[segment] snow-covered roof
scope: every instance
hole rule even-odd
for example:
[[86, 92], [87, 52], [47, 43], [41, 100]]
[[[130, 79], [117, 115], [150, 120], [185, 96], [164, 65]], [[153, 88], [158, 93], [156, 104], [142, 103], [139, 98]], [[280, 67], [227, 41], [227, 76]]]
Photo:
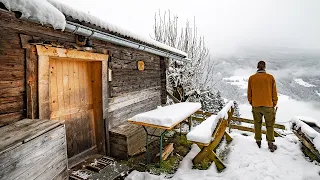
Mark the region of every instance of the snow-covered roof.
[[71, 17], [76, 20], [94, 25], [95, 26], [106, 30], [117, 35], [132, 39], [136, 41], [140, 42], [174, 53], [182, 56], [187, 57], [186, 53], [175, 48], [171, 47], [167, 45], [154, 40], [148, 37], [144, 37], [127, 30], [118, 26], [102, 20], [94, 16], [71, 7], [55, 0], [0, 0], [5, 6], [8, 10], [13, 11], [18, 11], [22, 13], [23, 18], [35, 20], [42, 24], [46, 24], [50, 25], [55, 29], [59, 29], [64, 30], [66, 26], [67, 22], [66, 17]]

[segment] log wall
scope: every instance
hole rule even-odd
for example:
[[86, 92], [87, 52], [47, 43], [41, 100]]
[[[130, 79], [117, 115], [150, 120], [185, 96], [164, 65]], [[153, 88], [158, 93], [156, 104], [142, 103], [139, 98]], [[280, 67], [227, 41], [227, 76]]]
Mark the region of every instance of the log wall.
[[[32, 79], [32, 87], [37, 90], [37, 78], [38, 78], [36, 53], [34, 45], [26, 44], [26, 37], [30, 39], [56, 42], [62, 45], [66, 48], [76, 48], [75, 35], [71, 33], [55, 30], [51, 27], [45, 26], [16, 18], [14, 13], [3, 10], [0, 10], [0, 38], [0, 127], [15, 122], [24, 118], [39, 117], [38, 112], [30, 110], [32, 102], [35, 109], [38, 108], [38, 100], [37, 93], [30, 94], [29, 80]], [[108, 98], [108, 105], [107, 114], [104, 118], [108, 123], [110, 129], [115, 128], [121, 124], [126, 123], [127, 119], [139, 113], [150, 110], [155, 108], [166, 100], [165, 85], [165, 58], [141, 51], [116, 45], [103, 41], [92, 39], [91, 41], [94, 47], [93, 52], [103, 53], [107, 52], [110, 56], [108, 68], [112, 70], [112, 81], [108, 82], [105, 78], [102, 83], [108, 83], [108, 91], [103, 93], [103, 99]], [[137, 68], [137, 61], [143, 60], [145, 64], [145, 70], [140, 72]], [[117, 131], [121, 135], [122, 132]]]
[[24, 102], [25, 100], [25, 57], [25, 51], [21, 48], [19, 35], [16, 30], [9, 30], [4, 28], [0, 26], [0, 64], [0, 127], [23, 118], [25, 115], [25, 111], [26, 107]]

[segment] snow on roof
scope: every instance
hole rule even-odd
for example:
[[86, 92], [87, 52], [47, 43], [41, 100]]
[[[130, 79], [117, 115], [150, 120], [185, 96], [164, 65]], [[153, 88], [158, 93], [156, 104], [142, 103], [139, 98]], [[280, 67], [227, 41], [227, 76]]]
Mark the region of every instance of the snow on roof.
[[48, 24], [52, 25], [55, 29], [64, 29], [66, 25], [66, 22], [65, 17], [62, 12], [61, 12], [51, 4], [45, 0], [0, 0], [5, 6], [8, 10], [13, 11], [18, 11], [22, 13], [22, 17], [24, 18], [37, 20], [39, 23], [44, 24]]
[[[316, 149], [320, 152], [320, 133], [319, 133], [314, 129], [307, 124], [305, 122], [307, 122], [314, 123], [318, 126], [319, 123], [312, 118], [303, 117], [299, 116], [296, 117], [292, 118], [290, 122], [296, 126], [292, 127], [293, 128], [297, 129], [301, 128], [301, 130], [309, 139], [314, 145]], [[304, 122], [302, 121], [306, 121]]]
[[22, 17], [25, 18], [35, 20], [42, 24], [47, 24], [52, 25], [54, 29], [60, 29], [64, 30], [67, 22], [65, 16], [69, 16], [76, 20], [83, 21], [117, 34], [126, 37], [131, 38], [138, 41], [175, 53], [182, 56], [187, 57], [187, 54], [184, 52], [154, 40], [148, 37], [144, 37], [140, 35], [134, 33], [125, 29], [102, 20], [94, 16], [87, 13], [73, 8], [56, 0], [24, 0], [26, 1], [18, 0], [0, 0], [10, 11], [18, 11], [22, 13]]
[[200, 109], [201, 107], [201, 103], [182, 102], [183, 103], [179, 103], [163, 107], [160, 107], [154, 110], [138, 114], [133, 117], [129, 119], [130, 121], [141, 122], [145, 123], [150, 124], [167, 127], [170, 127], [174, 125], [180, 121], [185, 119], [196, 111]]

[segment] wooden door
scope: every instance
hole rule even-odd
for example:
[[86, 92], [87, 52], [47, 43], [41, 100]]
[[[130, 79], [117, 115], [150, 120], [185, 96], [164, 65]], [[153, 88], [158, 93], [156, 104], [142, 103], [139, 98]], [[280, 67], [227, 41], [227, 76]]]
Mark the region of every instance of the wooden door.
[[49, 83], [50, 105], [50, 119], [57, 120], [64, 120], [66, 127], [67, 148], [68, 156], [69, 158], [85, 151], [96, 147], [96, 143], [95, 122], [102, 119], [101, 100], [101, 62], [79, 61], [71, 59], [54, 58], [50, 58], [50, 78]]

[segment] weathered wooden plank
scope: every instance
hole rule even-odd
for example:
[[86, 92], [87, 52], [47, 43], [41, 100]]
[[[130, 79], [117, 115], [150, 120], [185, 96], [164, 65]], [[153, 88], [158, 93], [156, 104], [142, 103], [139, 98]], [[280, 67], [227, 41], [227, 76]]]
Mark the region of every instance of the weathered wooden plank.
[[107, 61], [108, 59], [108, 55], [96, 53], [87, 52], [83, 51], [74, 50], [59, 48], [44, 46], [37, 45], [37, 49], [39, 57], [40, 56], [47, 56], [65, 58], [76, 59], [80, 59], [84, 61]]
[[63, 69], [62, 68], [63, 76], [63, 97], [64, 105], [65, 109], [69, 109], [71, 107], [70, 104], [70, 100], [69, 81], [70, 83], [69, 78], [69, 70], [68, 65], [69, 67], [68, 61], [62, 61], [62, 65]]
[[85, 63], [83, 62], [79, 62], [79, 82], [80, 86], [79, 87], [80, 103], [81, 105], [85, 105], [85, 87], [83, 86], [84, 82], [84, 75], [85, 77], [84, 71], [84, 67]]
[[2, 114], [0, 116], [0, 127], [13, 123], [21, 119], [23, 119], [24, 115], [22, 111], [21, 112], [17, 112]]
[[93, 109], [93, 104], [88, 104], [84, 106], [75, 106], [75, 108], [71, 108], [65, 109], [57, 110], [51, 113], [51, 118], [53, 119], [57, 119], [57, 118], [66, 116], [75, 114], [80, 112], [87, 111]]
[[29, 121], [28, 125], [22, 125], [17, 127], [18, 126], [13, 125], [11, 126], [15, 126], [15, 128], [10, 127], [6, 127], [2, 128], [0, 139], [1, 144], [0, 145], [0, 150], [4, 150], [9, 148], [7, 147], [14, 146], [16, 142], [17, 143], [18, 143], [27, 139], [38, 135], [44, 132], [44, 131], [52, 129], [60, 125], [56, 121], [40, 120], [32, 122], [33, 121], [28, 119], [23, 121]]
[[111, 143], [111, 146], [110, 144], [112, 151], [122, 151], [127, 153], [128, 152], [127, 148], [127, 144], [125, 143], [126, 144], [115, 143]]
[[131, 105], [126, 107], [109, 113], [109, 122], [110, 127], [114, 127], [126, 121], [130, 118], [137, 114], [155, 109], [160, 103], [160, 97], [154, 97], [140, 102], [135, 104], [131, 104]]
[[0, 71], [0, 78], [2, 81], [6, 81], [21, 80], [25, 78], [25, 76], [24, 71], [17, 70], [14, 70], [10, 71]]
[[25, 88], [21, 86], [19, 87], [6, 88], [0, 89], [0, 97], [7, 97], [20, 96], [24, 94]]
[[118, 109], [123, 108], [132, 104], [138, 103], [147, 99], [155, 97], [159, 97], [160, 99], [160, 92], [151, 92], [149, 93], [142, 93], [141, 95], [137, 95], [137, 96], [129, 100], [121, 102], [122, 103], [115, 103], [109, 104], [109, 112], [114, 111]]
[[197, 114], [202, 115], [209, 116], [213, 115], [213, 113], [207, 112], [201, 110], [194, 113]]
[[39, 118], [42, 119], [49, 119], [50, 117], [50, 111], [49, 88], [49, 67], [50, 69], [49, 62], [49, 57], [47, 56], [39, 56], [38, 61], [38, 84], [38, 88], [39, 108]]
[[24, 80], [14, 80], [12, 81], [8, 80], [10, 81], [5, 81], [1, 79], [0, 82], [0, 87], [2, 87], [4, 89], [9, 88], [24, 87]]
[[[49, 162], [53, 159], [50, 158], [61, 157], [65, 159], [67, 158], [62, 154], [65, 153], [65, 140], [63, 131], [63, 128], [61, 128], [55, 132], [52, 139], [49, 139], [44, 143], [38, 140], [34, 140], [29, 143], [26, 143], [20, 146], [19, 146], [17, 150], [11, 150], [16, 152], [10, 155], [16, 159], [12, 159], [11, 156], [7, 157], [7, 163], [4, 168], [0, 169], [3, 178], [9, 177], [13, 179], [18, 177], [18, 179], [23, 177], [25, 178], [36, 173], [41, 169], [47, 169], [44, 166], [44, 162]], [[43, 134], [44, 137], [40, 137], [40, 139], [46, 138], [46, 134]], [[32, 142], [37, 142], [36, 145], [38, 146], [33, 146]], [[10, 150], [8, 153], [11, 154]], [[38, 166], [38, 168], [35, 167]]]
[[67, 168], [63, 170], [52, 179], [56, 180], [65, 180], [69, 179], [68, 173], [68, 169]]
[[[57, 131], [54, 133], [50, 133], [53, 137], [46, 138], [46, 133], [38, 137], [46, 142], [39, 142], [39, 140], [31, 141], [29, 143], [25, 143], [18, 146], [16, 148], [6, 152], [2, 157], [4, 157], [3, 162], [3, 168], [0, 173], [0, 174], [4, 175], [8, 175], [10, 177], [9, 173], [13, 173], [11, 176], [17, 176], [26, 172], [32, 172], [36, 170], [29, 170], [34, 167], [31, 166], [38, 164], [37, 161], [43, 159], [43, 161], [48, 161], [47, 156], [52, 156], [47, 153], [52, 152], [54, 156], [60, 156], [63, 154], [56, 152], [60, 149], [65, 149], [66, 146], [65, 141], [64, 131]], [[60, 134], [57, 134], [57, 132], [60, 132]], [[35, 142], [37, 144], [31, 144]], [[43, 165], [43, 163], [39, 165]]]
[[304, 137], [304, 136], [301, 132], [301, 130], [293, 130], [293, 133], [298, 137], [302, 144], [308, 148], [311, 152], [313, 154], [319, 159], [320, 159], [320, 155], [318, 150], [314, 147], [313, 143], [309, 142], [311, 141], [307, 139], [309, 138]]
[[111, 130], [110, 133], [110, 143], [121, 144], [125, 144], [125, 145], [127, 144], [126, 137], [120, 134], [114, 133], [113, 134]]
[[53, 112], [58, 110], [59, 109], [58, 92], [57, 75], [57, 71], [56, 60], [52, 59], [51, 61], [50, 59], [50, 114], [50, 119], [55, 119], [55, 117], [53, 117]]
[[158, 91], [160, 90], [160, 87], [150, 87], [152, 88], [148, 88], [141, 91], [135, 91], [128, 93], [125, 94], [121, 96], [113, 97], [109, 99], [109, 105], [110, 105], [123, 102], [124, 101], [126, 101], [132, 99], [141, 94], [142, 94]]
[[63, 125], [61, 125], [49, 131], [47, 131], [44, 136], [44, 134], [38, 136], [38, 137], [31, 140], [27, 143], [25, 143], [20, 146], [9, 151], [3, 151], [0, 155], [0, 160], [4, 166], [14, 163], [20, 159], [22, 159], [26, 156], [27, 156], [31, 153], [33, 153], [34, 149], [39, 149], [39, 148], [48, 146], [51, 143], [59, 140], [59, 139], [63, 140], [65, 137], [65, 130]]
[[16, 65], [25, 65], [24, 58], [24, 56], [20, 55], [9, 55], [11, 56], [5, 55], [0, 55], [0, 60], [1, 58], [2, 63], [14, 63]]
[[[105, 138], [106, 142], [104, 151], [106, 155], [110, 156], [110, 145], [109, 138], [110, 140], [109, 131], [108, 106], [108, 100], [109, 96], [108, 87], [108, 65], [109, 62], [108, 61], [104, 61], [101, 63], [102, 79], [102, 116], [103, 122], [105, 126]], [[108, 58], [109, 60], [109, 57]]]
[[[51, 161], [44, 161], [45, 164], [46, 162], [48, 163], [43, 166], [47, 168], [41, 168], [42, 172], [40, 171], [38, 171], [31, 176], [32, 180], [35, 176], [36, 177], [35, 180], [38, 180], [47, 179], [48, 177], [54, 177], [59, 174], [64, 170], [66, 170], [68, 161], [67, 160], [67, 156], [66, 151], [64, 148], [63, 150], [59, 156], [53, 160]], [[40, 174], [37, 176], [35, 175]], [[53, 179], [55, 178], [51, 178]]]
[[32, 45], [28, 44], [27, 40], [30, 40], [32, 38], [29, 36], [25, 36], [21, 35], [20, 37], [21, 39], [22, 47], [25, 48], [26, 56], [25, 55], [26, 61], [26, 79], [27, 87], [26, 85], [27, 103], [27, 117], [32, 119], [36, 117], [37, 117], [38, 112], [37, 114], [38, 105], [37, 101], [38, 95], [38, 77], [37, 79], [38, 73], [38, 61], [36, 53], [36, 49], [35, 46], [30, 46]]
[[[232, 120], [239, 121], [239, 122], [243, 122], [247, 123], [254, 124], [254, 121], [249, 119], [242, 118], [232, 117]], [[284, 129], [285, 130], [286, 129], [284, 125], [278, 124], [274, 124], [274, 127], [280, 129]], [[262, 125], [265, 126], [266, 126], [265, 122], [262, 122]]]
[[99, 152], [105, 152], [105, 127], [103, 118], [102, 103], [102, 63], [100, 62], [93, 62], [91, 66], [92, 68], [92, 74], [91, 72], [92, 78], [92, 94], [94, 95], [93, 99], [94, 111], [93, 110], [94, 116], [94, 130], [95, 128], [97, 147]]
[[12, 102], [4, 104], [0, 104], [0, 114], [4, 114], [9, 113], [18, 112], [23, 110], [24, 106], [23, 102], [19, 101], [17, 102]]
[[[33, 153], [21, 160], [15, 165], [10, 166], [5, 169], [7, 171], [5, 175], [5, 178], [21, 179], [33, 179], [43, 171], [47, 170], [45, 169], [51, 170], [50, 165], [54, 165], [58, 163], [60, 161], [66, 161], [66, 157], [65, 146], [52, 146], [53, 144], [55, 145], [59, 145], [56, 143], [50, 143], [45, 149], [43, 148], [34, 151]], [[59, 141], [60, 144], [63, 141]], [[48, 167], [46, 163], [49, 163]], [[51, 176], [47, 176], [48, 179]], [[58, 172], [53, 171], [56, 173]], [[66, 162], [65, 165], [66, 167]]]
[[[256, 132], [254, 130], [254, 128], [253, 128], [242, 126], [231, 124], [230, 127], [232, 129], [237, 129], [243, 131], [254, 132], [252, 133]], [[274, 132], [274, 136], [276, 137], [280, 137], [280, 135], [276, 132]], [[266, 134], [266, 130], [262, 130], [260, 131], [264, 134]]]
[[4, 62], [6, 63], [2, 63], [0, 66], [0, 71], [9, 71], [7, 70], [19, 71], [24, 69], [24, 65], [22, 64], [17, 64], [13, 62]]

